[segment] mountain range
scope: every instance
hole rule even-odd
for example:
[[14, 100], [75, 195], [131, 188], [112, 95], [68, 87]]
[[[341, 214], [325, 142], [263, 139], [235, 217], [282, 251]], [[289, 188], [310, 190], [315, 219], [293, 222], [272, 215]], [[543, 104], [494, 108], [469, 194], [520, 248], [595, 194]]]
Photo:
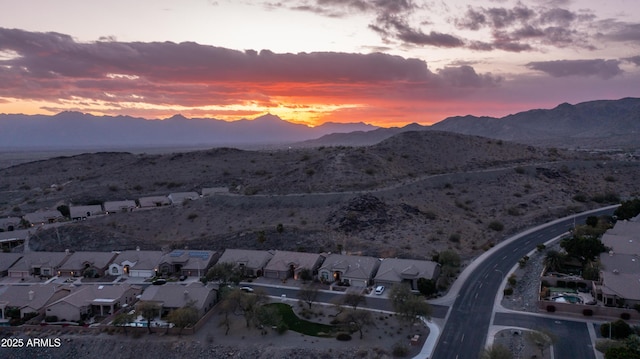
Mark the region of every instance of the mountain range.
[[0, 148], [101, 148], [184, 146], [204, 146], [215, 147], [226, 146], [243, 147], [277, 145], [300, 147], [345, 145], [354, 146], [371, 145], [402, 132], [412, 131], [433, 130], [486, 137], [540, 146], [572, 148], [640, 148], [640, 98], [624, 98], [617, 100], [600, 100], [581, 103], [574, 105], [563, 103], [552, 109], [536, 109], [513, 114], [500, 118], [491, 117], [461, 116], [450, 117], [430, 126], [423, 126], [415, 123], [402, 127], [382, 128], [362, 123], [327, 123], [314, 127], [288, 122], [269, 114], [250, 120], [246, 119], [230, 122], [221, 120], [197, 118], [190, 119], [180, 115], [162, 120], [149, 120], [127, 116], [97, 116], [75, 112], [63, 112], [53, 116], [39, 115], [0, 115]]

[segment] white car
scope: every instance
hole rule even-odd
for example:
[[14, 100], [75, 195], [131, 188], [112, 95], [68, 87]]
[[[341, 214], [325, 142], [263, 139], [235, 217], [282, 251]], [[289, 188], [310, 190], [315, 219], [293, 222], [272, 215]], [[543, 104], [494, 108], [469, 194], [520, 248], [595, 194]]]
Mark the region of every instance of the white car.
[[241, 289], [241, 290], [245, 292], [250, 293], [254, 292], [253, 288], [252, 288], [248, 286], [244, 286], [239, 288]]
[[376, 295], [380, 295], [384, 292], [385, 288], [384, 286], [377, 286], [375, 289], [375, 293]]

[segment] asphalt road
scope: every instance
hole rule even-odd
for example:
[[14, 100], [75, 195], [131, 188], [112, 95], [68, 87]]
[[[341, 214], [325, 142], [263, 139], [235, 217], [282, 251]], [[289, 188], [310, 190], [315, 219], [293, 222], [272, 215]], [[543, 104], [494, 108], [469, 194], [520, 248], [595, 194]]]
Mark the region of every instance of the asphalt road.
[[[297, 295], [298, 289], [293, 287], [277, 286], [265, 286], [258, 284], [252, 284], [252, 288], [261, 288], [265, 290], [269, 296], [282, 298], [282, 294], [286, 296], [285, 298], [288, 299], [298, 300]], [[386, 297], [371, 295], [366, 295], [364, 303], [359, 307], [376, 310], [387, 311], [393, 311], [392, 305]], [[334, 302], [336, 298], [340, 297], [344, 294], [340, 292], [335, 292], [319, 291], [316, 302], [329, 304]], [[441, 305], [432, 305], [432, 317], [439, 318], [445, 318], [449, 307]]]
[[503, 313], [496, 313], [494, 320], [494, 325], [500, 325], [527, 328], [535, 330], [543, 330], [552, 333], [556, 339], [553, 345], [555, 358], [570, 358], [595, 359], [595, 356], [588, 330], [588, 323], [553, 318], [549, 318], [523, 314]]
[[[538, 245], [564, 233], [574, 225], [574, 219], [570, 218], [558, 222], [543, 226], [500, 248], [496, 248], [494, 253], [481, 262], [461, 286], [437, 345], [433, 354], [433, 358], [440, 359], [477, 359], [486, 342], [487, 334], [491, 320], [494, 300], [506, 273], [525, 255]], [[576, 216], [575, 223], [583, 223], [588, 215], [612, 214], [613, 208]], [[556, 358], [583, 357], [574, 355], [564, 356], [557, 354]], [[560, 331], [556, 333], [561, 337], [569, 332]]]

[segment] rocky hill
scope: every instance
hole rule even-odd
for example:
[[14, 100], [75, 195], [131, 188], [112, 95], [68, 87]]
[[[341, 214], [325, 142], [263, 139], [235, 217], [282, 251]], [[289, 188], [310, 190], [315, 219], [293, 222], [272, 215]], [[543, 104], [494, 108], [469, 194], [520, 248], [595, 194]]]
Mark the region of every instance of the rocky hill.
[[[370, 255], [430, 258], [435, 252], [451, 248], [470, 258], [510, 234], [529, 225], [639, 194], [638, 163], [634, 158], [615, 155], [592, 155], [540, 148], [485, 138], [432, 131], [405, 132], [370, 147], [326, 147], [269, 151], [246, 151], [228, 148], [169, 154], [93, 153], [31, 162], [0, 170], [0, 212], [2, 216], [13, 216], [67, 204], [77, 205], [186, 191], [199, 191], [206, 187], [227, 187], [231, 194], [206, 197], [180, 205], [110, 215], [34, 233], [30, 246], [37, 250], [108, 250], [134, 248], [250, 248], [316, 251], [334, 251], [338, 248]], [[496, 221], [504, 225], [501, 231], [490, 228], [489, 224]]]

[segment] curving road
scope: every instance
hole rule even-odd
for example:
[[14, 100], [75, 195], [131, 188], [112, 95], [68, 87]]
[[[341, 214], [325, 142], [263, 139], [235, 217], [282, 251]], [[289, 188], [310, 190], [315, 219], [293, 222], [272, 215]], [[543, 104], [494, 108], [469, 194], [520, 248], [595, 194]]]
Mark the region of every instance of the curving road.
[[[492, 316], [493, 307], [495, 298], [505, 274], [509, 272], [518, 260], [541, 244], [564, 233], [573, 226], [574, 222], [583, 223], [587, 216], [595, 215], [612, 214], [615, 207], [608, 208], [588, 212], [554, 221], [550, 223], [525, 232], [509, 239], [492, 249], [490, 253], [475, 265], [468, 267], [458, 280], [462, 280], [460, 288], [453, 304], [450, 309], [446, 323], [432, 357], [439, 359], [473, 359], [477, 358], [485, 345]], [[507, 317], [497, 316], [501, 322], [495, 324], [503, 324], [502, 320], [511, 320]], [[543, 327], [547, 327], [547, 322], [541, 322]]]

